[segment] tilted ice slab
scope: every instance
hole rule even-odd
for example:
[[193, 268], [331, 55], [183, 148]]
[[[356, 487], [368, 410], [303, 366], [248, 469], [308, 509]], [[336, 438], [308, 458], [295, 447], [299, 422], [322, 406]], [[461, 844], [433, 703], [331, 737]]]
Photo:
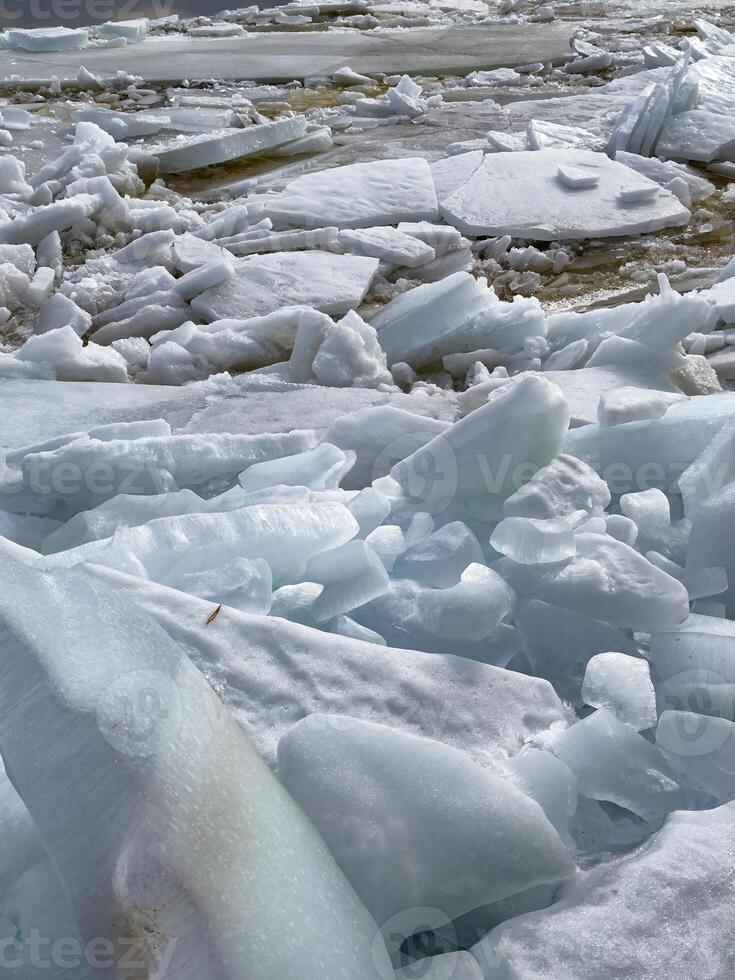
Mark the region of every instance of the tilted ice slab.
[[235, 263], [232, 277], [220, 285], [203, 292], [192, 301], [192, 309], [205, 320], [234, 319], [242, 320], [263, 315], [291, 306], [311, 307], [324, 313], [343, 314], [360, 305], [377, 271], [380, 260], [366, 256], [340, 255], [318, 250], [294, 253], [281, 252], [241, 259]]
[[672, 70], [672, 80], [680, 73], [683, 78], [678, 91], [674, 91], [669, 114], [662, 127], [655, 145], [655, 153], [664, 158], [705, 161], [718, 160], [733, 160], [735, 156], [735, 127], [728, 111], [735, 93], [735, 60], [730, 49], [730, 56], [715, 56], [684, 65], [683, 62]]
[[389, 363], [404, 361], [418, 368], [439, 362], [444, 355], [484, 348], [521, 349], [527, 337], [545, 335], [546, 325], [543, 310], [536, 299], [516, 297], [512, 303], [503, 303], [483, 280], [476, 279], [467, 272], [456, 272], [440, 280], [422, 285], [398, 296], [379, 311], [372, 321]]
[[552, 683], [557, 693], [578, 708], [582, 705], [581, 691], [587, 664], [594, 655], [611, 651], [618, 651], [631, 655], [636, 653], [632, 640], [624, 633], [611, 625], [561, 607], [536, 600], [532, 600], [524, 603], [515, 613], [515, 620], [523, 641], [523, 648], [536, 676], [544, 677]]
[[448, 422], [420, 416], [396, 407], [387, 405], [360, 409], [336, 419], [324, 435], [324, 440], [356, 455], [355, 465], [340, 484], [347, 489], [361, 489], [371, 484], [373, 480], [386, 476], [397, 461], [406, 457], [448, 428]]
[[678, 478], [702, 453], [725, 423], [735, 420], [735, 400], [729, 392], [693, 398], [673, 404], [661, 418], [630, 422], [614, 426], [603, 427], [591, 425], [570, 431], [566, 439], [565, 452], [588, 462], [608, 483], [613, 493], [619, 494], [656, 487], [675, 492]]
[[640, 156], [623, 150], [616, 152], [615, 159], [619, 162], [642, 174], [664, 187], [679, 177], [685, 181], [692, 201], [697, 201], [708, 197], [715, 192], [715, 185], [687, 166], [673, 161], [664, 161], [654, 158]]
[[[516, 153], [500, 153], [487, 156], [467, 182], [440, 203], [440, 211], [444, 218], [465, 234], [494, 236], [509, 234], [515, 237], [545, 241], [607, 237], [646, 233], [685, 224], [689, 221], [690, 213], [675, 196], [641, 175], [599, 153], [579, 150], [542, 150]], [[569, 188], [559, 177], [559, 166], [568, 166], [599, 177], [599, 183], [593, 188]], [[650, 183], [658, 190], [654, 198], [632, 202], [622, 201], [621, 194], [626, 190], [647, 187]]]
[[[487, 980], [510, 977], [537, 980], [563, 976], [572, 980], [589, 980], [592, 961], [596, 978], [625, 977], [629, 980], [667, 980], [673, 976], [728, 977], [735, 971], [734, 937], [735, 903], [730, 882], [735, 871], [732, 828], [735, 817], [735, 804], [701, 812], [676, 812], [656, 836], [635, 852], [599, 865], [566, 888], [559, 902], [547, 910], [518, 917], [496, 928], [472, 950]], [[666, 926], [662, 943], [662, 921]]]
[[[136, 939], [150, 975], [168, 959], [167, 974], [180, 980], [274, 980], [388, 980], [394, 976], [374, 925], [316, 833], [183, 651], [115, 588], [76, 570], [43, 574], [3, 554], [0, 561], [6, 586], [0, 604], [4, 675], [0, 745], [9, 772], [54, 860], [85, 941], [108, 939], [121, 954]], [[46, 612], [39, 621], [37, 602]]]
[[726, 473], [723, 459], [715, 468], [713, 474], [712, 496], [702, 502], [694, 516], [690, 545], [686, 558], [687, 571], [697, 571], [720, 565], [725, 570], [729, 588], [717, 598], [725, 603], [726, 615], [731, 618], [735, 615], [735, 552], [733, 548], [735, 536], [735, 483], [729, 482], [722, 488], [723, 477]]
[[212, 604], [174, 590], [107, 569], [96, 568], [94, 573], [110, 579], [117, 589], [130, 594], [137, 607], [149, 613], [213, 681], [227, 704], [269, 762], [274, 765], [277, 741], [292, 724], [315, 711], [351, 716], [431, 738], [464, 750], [480, 764], [505, 753], [515, 754], [529, 738], [556, 723], [565, 726], [568, 715], [549, 682], [456, 656], [394, 649], [322, 632], [277, 618], [252, 616], [224, 607], [214, 622], [205, 626]]
[[306, 131], [306, 120], [302, 115], [241, 128], [229, 129], [197, 135], [183, 135], [169, 142], [150, 147], [146, 151], [158, 158], [161, 173], [180, 173], [264, 152], [271, 148], [301, 137]]
[[262, 504], [222, 513], [197, 513], [158, 518], [137, 527], [120, 526], [109, 542], [86, 552], [87, 560], [176, 587], [182, 575], [216, 568], [238, 558], [265, 559], [271, 568], [275, 585], [302, 580], [309, 559], [349, 542], [358, 533], [358, 524], [346, 507], [338, 502], [297, 505]]
[[415, 910], [425, 928], [441, 924], [473, 909], [543, 883], [556, 883], [572, 875], [574, 866], [570, 856], [539, 804], [501, 777], [479, 766], [464, 753], [438, 742], [352, 718], [316, 714], [299, 721], [278, 743], [279, 777], [322, 834], [336, 860], [380, 926], [387, 926], [387, 939], [393, 928], [392, 917]]
[[586, 798], [607, 801], [628, 810], [649, 822], [658, 822], [683, 802], [679, 785], [661, 752], [629, 724], [625, 724], [607, 709], [599, 709], [563, 731], [553, 731], [541, 737], [541, 743], [567, 765], [577, 778], [579, 794]]
[[364, 228], [379, 225], [395, 224], [401, 221], [434, 221], [438, 218], [436, 192], [429, 165], [424, 158], [404, 158], [353, 164], [320, 172], [302, 175], [291, 182], [279, 196], [268, 201], [267, 213], [274, 221], [310, 228], [332, 225], [343, 228]]
[[735, 625], [731, 619], [693, 614], [678, 630], [655, 631], [651, 638], [651, 647], [647, 654], [655, 678], [658, 707], [662, 714], [657, 732], [657, 744], [688, 785], [701, 788], [721, 799], [731, 799], [735, 793], [735, 785], [731, 763], [735, 716], [733, 695], [735, 691]]
[[[622, 386], [633, 386], [652, 389], [656, 391], [672, 392], [676, 389], [663, 372], [652, 368], [612, 364], [559, 371], [542, 372], [540, 376], [559, 387], [568, 403], [571, 414], [571, 427], [584, 426], [597, 421], [599, 401], [606, 392], [618, 389]], [[460, 410], [464, 414], [486, 403], [489, 394], [499, 389], [496, 381], [478, 383], [459, 395]], [[525, 372], [507, 381], [512, 385], [532, 372]]]
[[534, 471], [550, 462], [561, 450], [570, 419], [569, 408], [559, 388], [539, 376], [522, 377], [517, 383], [501, 389], [483, 406], [457, 422], [392, 469], [391, 476], [400, 486], [407, 499], [423, 510], [436, 514], [458, 502], [475, 500], [490, 513], [532, 476]]
[[[167, 435], [155, 430], [157, 426], [168, 427], [160, 421], [124, 424], [61, 436], [49, 443], [21, 447], [7, 457], [10, 468], [3, 473], [4, 507], [20, 512], [37, 507], [58, 511], [63, 517], [94, 507], [118, 493], [155, 494], [184, 487], [201, 486], [213, 481], [231, 479], [252, 464], [313, 448], [317, 439], [312, 430], [293, 430], [289, 433], [249, 435], [223, 433]], [[130, 429], [154, 428], [149, 435]]]
[[582, 696], [586, 704], [609, 710], [622, 722], [629, 724], [639, 732], [656, 727], [657, 721], [655, 693], [651, 682], [649, 665], [645, 660], [631, 657], [619, 652], [603, 652], [592, 657], [587, 665], [582, 690]]
[[103, 107], [77, 110], [74, 115], [75, 121], [87, 121], [92, 122], [117, 140], [125, 140], [154, 134], [167, 127], [170, 121], [170, 116], [168, 112], [158, 111], [125, 112], [117, 111]]

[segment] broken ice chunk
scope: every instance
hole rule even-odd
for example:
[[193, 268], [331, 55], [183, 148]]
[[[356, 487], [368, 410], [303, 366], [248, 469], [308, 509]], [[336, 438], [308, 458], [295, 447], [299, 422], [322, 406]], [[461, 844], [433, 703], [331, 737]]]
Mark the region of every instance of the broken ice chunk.
[[630, 187], [622, 189], [619, 196], [622, 203], [626, 204], [633, 203], [651, 201], [658, 195], [659, 191], [658, 187], [647, 184], [636, 187]]
[[478, 540], [471, 530], [464, 523], [456, 521], [446, 524], [423, 539], [414, 544], [402, 553], [395, 566], [394, 573], [396, 577], [412, 579], [422, 584], [438, 588], [447, 588], [457, 584], [466, 568], [473, 563], [483, 563], [483, 552]]
[[374, 327], [363, 320], [354, 310], [350, 310], [338, 323], [328, 323], [310, 366], [313, 377], [321, 384], [333, 387], [353, 386], [374, 388], [383, 385], [392, 385], [392, 378], [387, 368], [385, 355], [382, 350]]
[[354, 452], [345, 453], [336, 447], [325, 442], [314, 449], [300, 454], [255, 464], [240, 475], [239, 482], [246, 492], [251, 492], [267, 487], [274, 487], [279, 485], [302, 486], [315, 490], [325, 490], [338, 488], [344, 475], [353, 467], [355, 458]]
[[573, 556], [576, 552], [576, 548], [573, 525], [568, 518], [538, 519], [527, 517], [510, 516], [505, 518], [497, 525], [490, 538], [490, 543], [496, 551], [522, 564], [532, 564], [562, 561]]
[[693, 519], [701, 504], [705, 502], [735, 480], [735, 425], [725, 424], [698, 458], [679, 476], [677, 483], [683, 500], [685, 513], [688, 518]]
[[[118, 433], [116, 437], [104, 437], [93, 433], [78, 435], [49, 449], [29, 447], [19, 461], [25, 489], [63, 511], [65, 516], [94, 507], [118, 493], [158, 493], [164, 490], [205, 485], [213, 480], [232, 478], [249, 465], [313, 448], [317, 439], [311, 430], [295, 430], [289, 433], [249, 435], [228, 434], [188, 435], [146, 435]], [[66, 482], [59, 477], [61, 473], [73, 474]], [[46, 334], [40, 340], [54, 335]], [[81, 340], [72, 334], [80, 345]]]
[[398, 296], [377, 313], [372, 321], [390, 363], [405, 361], [418, 368], [438, 363], [443, 356], [485, 348], [519, 349], [527, 338], [544, 336], [546, 328], [544, 314], [537, 300], [518, 297], [511, 303], [502, 302], [486, 284], [461, 270], [435, 282], [423, 285]]
[[611, 649], [622, 650], [631, 655], [635, 653], [634, 644], [623, 632], [608, 624], [566, 609], [535, 600], [523, 604], [516, 612], [514, 617], [523, 641], [523, 646], [534, 673], [549, 680], [560, 695], [579, 708], [582, 704], [581, 688], [587, 663], [592, 656]]
[[[620, 509], [624, 515], [634, 521], [638, 529], [637, 545], [644, 553], [654, 549], [666, 553], [676, 546], [676, 535], [671, 523], [671, 515], [669, 499], [663, 491], [656, 487], [649, 490], [625, 494], [620, 497]], [[683, 528], [684, 537], [687, 533]]]
[[234, 265], [232, 277], [220, 285], [203, 292], [192, 301], [191, 307], [203, 320], [236, 319], [242, 320], [263, 315], [288, 307], [305, 306], [330, 314], [344, 314], [361, 303], [377, 271], [378, 260], [370, 257], [333, 254], [320, 250], [292, 253], [287, 252], [253, 256], [238, 260]]
[[[41, 372], [39, 377], [51, 377], [63, 381], [85, 381], [128, 382], [126, 360], [114, 350], [105, 348], [93, 343], [84, 346], [81, 338], [69, 324], [28, 339], [14, 354], [15, 362]], [[29, 372], [28, 376], [33, 377], [35, 373]]]
[[540, 469], [504, 503], [503, 512], [508, 516], [548, 519], [570, 515], [580, 510], [584, 510], [591, 515], [605, 510], [610, 503], [611, 497], [608, 486], [588, 464], [572, 456], [561, 454], [546, 466]]
[[425, 417], [390, 405], [363, 408], [342, 416], [334, 421], [324, 434], [324, 440], [337, 446], [346, 451], [355, 451], [357, 459], [354, 468], [344, 477], [343, 486], [347, 489], [360, 489], [369, 485], [375, 480], [387, 475], [395, 463], [411, 454], [448, 428], [447, 422]]
[[192, 514], [158, 519], [136, 528], [121, 527], [115, 533], [109, 543], [90, 554], [97, 563], [154, 581], [174, 585], [183, 573], [203, 571], [218, 567], [235, 558], [264, 559], [271, 567], [275, 588], [287, 581], [301, 580], [309, 560], [322, 552], [337, 548], [353, 538], [358, 529], [356, 521], [342, 504], [320, 503], [316, 504], [260, 504], [225, 513]]
[[270, 612], [272, 580], [269, 564], [261, 559], [252, 560], [237, 558], [212, 568], [201, 571], [183, 573], [168, 579], [167, 585], [210, 601], [214, 604], [224, 604], [247, 613], [265, 615]]
[[488, 636], [512, 610], [515, 604], [515, 597], [505, 581], [492, 570], [481, 564], [474, 563], [465, 569], [458, 584], [450, 588], [437, 590], [422, 590], [417, 597], [417, 613], [423, 628], [436, 636], [454, 640], [481, 640]]
[[434, 248], [414, 237], [390, 226], [351, 230], [343, 230], [339, 236], [339, 241], [353, 253], [372, 256], [400, 266], [413, 268], [433, 260], [436, 256]]
[[389, 363], [405, 361], [417, 367], [439, 360], [442, 354], [450, 354], [456, 350], [458, 343], [463, 345], [460, 335], [455, 339], [457, 331], [470, 329], [474, 319], [487, 305], [487, 292], [477, 280], [467, 273], [459, 272], [436, 282], [421, 286], [399, 296], [384, 307], [372, 320]]
[[531, 119], [527, 129], [528, 145], [520, 149], [542, 150], [552, 148], [561, 148], [599, 150], [605, 148], [602, 140], [590, 131], [578, 127], [563, 125], [545, 120]]
[[580, 167], [576, 167], [566, 164], [559, 164], [558, 169], [558, 175], [559, 179], [564, 186], [576, 190], [589, 189], [597, 187], [600, 182], [600, 177], [599, 173], [591, 172]]
[[665, 710], [660, 717], [656, 733], [656, 745], [683, 783], [689, 787], [703, 791], [721, 802], [730, 801], [735, 795], [735, 775], [732, 762], [735, 748], [735, 723], [725, 718], [704, 715], [691, 711]]
[[671, 392], [662, 392], [623, 386], [603, 393], [598, 404], [598, 421], [601, 426], [609, 426], [642, 419], [662, 417], [673, 403], [684, 399], [684, 395]]
[[647, 821], [659, 821], [681, 804], [681, 795], [679, 786], [672, 776], [660, 751], [628, 725], [620, 721], [610, 712], [602, 708], [563, 731], [550, 733], [540, 739], [544, 747], [559, 757], [577, 777], [580, 795], [595, 799], [608, 801], [631, 811]]
[[112, 536], [118, 526], [138, 526], [160, 517], [192, 513], [206, 508], [206, 502], [192, 491], [187, 489], [154, 495], [118, 494], [91, 510], [78, 513], [45, 537], [41, 549], [44, 554], [51, 554], [77, 547], [83, 544]]
[[[706, 447], [725, 422], [730, 419], [733, 402], [727, 395], [711, 394], [705, 397], [693, 398], [674, 404], [661, 419], [629, 423], [604, 429], [604, 439], [599, 425], [586, 425], [569, 432], [566, 443], [567, 451], [589, 462], [614, 485], [616, 493], [655, 486], [669, 487], [674, 476], [687, 468]], [[581, 372], [569, 372], [573, 375]]]
[[6, 32], [6, 38], [9, 47], [31, 52], [57, 52], [85, 48], [89, 43], [89, 37], [88, 30], [83, 28], [73, 29], [62, 27], [50, 27], [31, 29], [11, 29]]
[[366, 542], [379, 556], [388, 572], [393, 570], [396, 560], [408, 549], [403, 530], [397, 525], [382, 525], [370, 533], [366, 538]]
[[582, 688], [582, 697], [585, 703], [597, 708], [605, 708], [610, 711], [622, 722], [629, 724], [639, 732], [654, 728], [657, 722], [656, 699], [647, 661], [616, 652], [603, 652], [592, 657], [587, 665]]
[[132, 20], [112, 21], [101, 24], [96, 30], [99, 36], [107, 40], [114, 38], [124, 38], [127, 43], [139, 43], [146, 39], [148, 32], [148, 27], [149, 21], [145, 18]]
[[320, 549], [320, 553], [310, 559], [304, 573], [305, 580], [324, 585], [324, 590], [314, 604], [313, 613], [315, 622], [321, 623], [361, 606], [387, 591], [389, 580], [383, 564], [375, 552], [363, 540], [354, 540], [332, 550]]
[[[735, 552], [733, 536], [735, 529], [733, 518], [735, 514], [735, 484], [729, 483], [721, 490], [715, 484], [714, 493], [700, 504], [694, 516], [686, 559], [687, 572], [692, 572], [715, 565], [724, 568], [729, 585], [727, 592], [722, 596], [729, 619], [735, 615]], [[722, 479], [722, 468], [717, 475], [717, 479]]]
[[270, 615], [312, 627], [316, 626], [313, 613], [315, 604], [324, 590], [324, 586], [316, 583], [302, 582], [297, 585], [284, 585], [273, 592]]
[[278, 745], [279, 772], [285, 785], [323, 835], [337, 861], [378, 923], [390, 933], [392, 916], [417, 910], [412, 926], [435, 927], [471, 909], [514, 894], [539, 883], [563, 881], [573, 871], [569, 854], [538, 804], [506, 780], [477, 765], [466, 754], [435, 741], [355, 719], [333, 715], [312, 715], [291, 728]]
[[92, 323], [92, 317], [69, 298], [61, 292], [57, 292], [46, 301], [39, 311], [35, 327], [36, 333], [43, 334], [62, 327], [69, 326], [77, 335], [82, 336], [88, 331]]
[[527, 747], [519, 753], [508, 760], [503, 767], [503, 773], [525, 793], [537, 801], [554, 827], [563, 839], [568, 838], [570, 821], [577, 807], [578, 797], [576, 778], [570, 769], [558, 758], [550, 752], [531, 747]]
[[103, 209], [104, 203], [99, 195], [81, 193], [69, 198], [60, 200], [41, 207], [37, 207], [8, 221], [0, 220], [0, 244], [21, 244], [26, 243], [35, 246], [54, 231], [67, 231]]
[[543, 601], [568, 608], [611, 624], [641, 630], [670, 626], [684, 621], [689, 614], [688, 594], [682, 583], [654, 565], [636, 550], [606, 534], [589, 532], [575, 534], [576, 556], [564, 563], [544, 565], [522, 565], [504, 557], [494, 566], [522, 598], [538, 598]]

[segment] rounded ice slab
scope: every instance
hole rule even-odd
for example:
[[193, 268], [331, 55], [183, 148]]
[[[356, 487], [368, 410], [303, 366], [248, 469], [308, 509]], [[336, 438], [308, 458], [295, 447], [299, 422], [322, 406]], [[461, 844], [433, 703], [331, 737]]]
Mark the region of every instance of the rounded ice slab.
[[505, 780], [478, 765], [462, 752], [433, 740], [345, 716], [314, 714], [296, 723], [279, 742], [278, 753], [280, 779], [322, 835], [354, 889], [380, 925], [388, 942], [407, 925], [436, 927], [471, 910], [541, 884], [563, 881], [574, 873], [570, 856], [539, 804]]
[[434, 221], [438, 218], [436, 190], [429, 165], [424, 158], [405, 158], [353, 164], [324, 171], [299, 176], [287, 186], [280, 196], [268, 204], [268, 215], [276, 222], [311, 228], [333, 225], [342, 228], [360, 228], [395, 224], [401, 221]]
[[[641, 175], [599, 153], [581, 150], [550, 150], [498, 153], [483, 157], [478, 153], [478, 164], [467, 180], [440, 200], [440, 214], [464, 234], [496, 236], [506, 234], [521, 238], [545, 241], [607, 237], [646, 233], [688, 223], [691, 214], [675, 196]], [[560, 167], [600, 178], [594, 187], [571, 187], [559, 179]], [[653, 199], [623, 201], [623, 193], [632, 188], [638, 189], [649, 184], [659, 191]]]

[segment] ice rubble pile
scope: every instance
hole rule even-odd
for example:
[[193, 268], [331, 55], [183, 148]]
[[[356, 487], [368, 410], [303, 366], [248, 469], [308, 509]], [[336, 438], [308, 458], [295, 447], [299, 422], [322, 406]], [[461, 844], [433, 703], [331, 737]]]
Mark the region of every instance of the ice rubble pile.
[[[579, 911], [574, 938], [583, 959], [594, 942], [601, 907], [611, 936], [623, 927], [614, 909], [635, 906], [634, 888], [664, 862], [668, 896], [706, 893], [725, 871], [712, 863], [701, 841], [726, 826], [735, 788], [729, 761], [735, 724], [730, 702], [735, 570], [727, 516], [733, 508], [735, 407], [725, 393], [693, 398], [638, 389], [612, 393], [601, 403], [600, 423], [569, 429], [571, 410], [560, 388], [539, 372], [489, 386], [483, 403], [452, 423], [434, 421], [391, 406], [370, 407], [336, 420], [327, 430], [253, 435], [173, 432], [164, 420], [104, 424], [4, 452], [1, 559], [7, 584], [0, 602], [6, 672], [0, 744], [22, 804], [6, 785], [12, 858], [6, 859], [18, 936], [28, 936], [55, 903], [58, 928], [78, 927], [80, 937], [119, 937], [120, 915], [131, 932], [159, 936], [153, 957], [172, 956], [177, 976], [387, 978], [407, 964], [400, 946], [419, 930], [471, 950], [454, 963], [470, 976], [493, 977], [496, 962], [545, 976], [568, 943], [569, 909]], [[706, 299], [651, 298], [640, 320], [667, 351]], [[273, 882], [292, 880], [305, 892], [292, 934], [310, 934], [299, 954], [275, 938], [287, 901]], [[653, 847], [583, 872], [585, 855], [630, 848], [657, 831]], [[166, 723], [140, 732], [128, 704], [156, 705]], [[617, 326], [604, 343], [643, 346], [634, 327]], [[655, 929], [636, 931], [641, 957], [658, 956]], [[221, 710], [196, 666], [204, 671], [244, 728]], [[256, 756], [250, 736], [276, 769], [288, 797]], [[414, 691], [396, 705], [387, 679]], [[33, 899], [38, 880], [46, 881], [47, 907]], [[163, 939], [170, 935], [190, 937], [172, 950]], [[315, 313], [298, 328], [319, 333]], [[416, 716], [400, 708], [429, 698]], [[34, 611], [40, 596], [46, 614], [41, 625]], [[525, 935], [545, 936], [529, 950]]]
[[[467, 152], [429, 164], [421, 157], [353, 164], [297, 176], [280, 189], [252, 195], [217, 210], [193, 204], [154, 182], [146, 193], [147, 156], [122, 140], [122, 134], [189, 126], [188, 117], [93, 110], [77, 120], [73, 145], [31, 177], [11, 154], [0, 160], [0, 320], [15, 323], [28, 340], [12, 353], [0, 354], [0, 377], [183, 384], [223, 372], [264, 370], [286, 381], [371, 387], [410, 382], [412, 370], [444, 368], [445, 376], [482, 380], [484, 367], [511, 372], [632, 364], [632, 340], [663, 352], [638, 362], [667, 373], [681, 369], [689, 380], [673, 379], [688, 392], [712, 390], [715, 382], [675, 349], [687, 337], [692, 355], [707, 354], [723, 379], [733, 372], [726, 334], [717, 332], [718, 341], [696, 341], [733, 320], [730, 271], [704, 296], [716, 310], [712, 315], [702, 300], [681, 299], [678, 317], [690, 317], [689, 330], [672, 329], [661, 339], [619, 334], [613, 321], [633, 309], [588, 317], [565, 345], [556, 341], [563, 330], [532, 299], [503, 303], [471, 276], [476, 252], [505, 261], [523, 277], [568, 261], [564, 249], [511, 248], [513, 237], [548, 241], [641, 232], [688, 222], [692, 203], [712, 193], [713, 185], [685, 168], [621, 152], [615, 162], [597, 151], [546, 146], [528, 152]], [[283, 124], [279, 141], [304, 131], [302, 116], [227, 130], [257, 142]], [[217, 130], [174, 138], [171, 154], [191, 154], [222, 141]], [[396, 296], [375, 313], [363, 308], [375, 288]], [[539, 194], [521, 193], [531, 176]], [[65, 268], [68, 255], [87, 260]]]

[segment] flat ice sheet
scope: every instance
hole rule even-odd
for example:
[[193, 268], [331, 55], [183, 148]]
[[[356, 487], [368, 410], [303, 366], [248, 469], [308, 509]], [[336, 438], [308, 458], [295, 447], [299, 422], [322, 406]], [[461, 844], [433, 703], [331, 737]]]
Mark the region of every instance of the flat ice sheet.
[[434, 220], [438, 217], [436, 193], [429, 164], [422, 157], [358, 163], [321, 172], [302, 175], [291, 182], [280, 196], [268, 204], [267, 214], [276, 221], [309, 228], [332, 226], [347, 228], [362, 228], [405, 221]]
[[192, 308], [196, 314], [209, 321], [232, 318], [242, 320], [263, 315], [291, 306], [307, 306], [329, 314], [341, 314], [357, 307], [363, 299], [378, 268], [378, 259], [363, 256], [339, 255], [317, 250], [302, 252], [287, 252], [258, 255], [238, 261], [231, 279], [201, 294], [192, 301]]
[[[164, 386], [22, 380], [0, 380], [0, 397], [4, 410], [0, 418], [0, 447], [15, 447], [43, 441], [60, 435], [114, 422], [165, 418], [176, 432], [239, 432], [247, 434], [288, 431], [307, 425], [321, 432], [336, 420], [362, 408], [387, 404], [421, 415], [452, 422], [456, 413], [456, 397], [450, 392], [430, 396], [390, 394], [365, 389], [329, 388], [272, 381], [265, 376], [259, 378], [242, 376], [220, 386], [204, 383], [178, 388]], [[48, 404], [53, 404], [54, 412], [48, 412]]]
[[[654, 183], [641, 175], [599, 153], [575, 150], [544, 150], [487, 155], [467, 182], [440, 202], [440, 211], [446, 220], [467, 234], [495, 236], [509, 234], [514, 237], [544, 241], [609, 237], [646, 233], [686, 224], [691, 214], [671, 192], [660, 188], [654, 198], [631, 203], [620, 200], [621, 191]], [[600, 176], [596, 187], [572, 189], [559, 180], [559, 165], [566, 165]]]
[[[495, 24], [484, 26], [429, 28], [409, 31], [251, 33], [241, 38], [182, 38], [177, 36], [152, 40], [130, 48], [87, 49], [84, 53], [84, 66], [92, 73], [113, 76], [118, 70], [142, 76], [146, 81], [177, 82], [184, 78], [205, 78], [250, 79], [261, 82], [288, 82], [319, 74], [330, 74], [347, 64], [361, 74], [408, 72], [427, 74], [465, 74], [473, 69], [490, 69], [527, 63], [537, 60], [560, 62], [568, 60], [572, 27], [559, 22], [552, 24]], [[62, 80], [76, 80], [80, 63], [78, 52], [38, 53], [3, 52], [1, 76], [43, 81], [55, 75]]]

